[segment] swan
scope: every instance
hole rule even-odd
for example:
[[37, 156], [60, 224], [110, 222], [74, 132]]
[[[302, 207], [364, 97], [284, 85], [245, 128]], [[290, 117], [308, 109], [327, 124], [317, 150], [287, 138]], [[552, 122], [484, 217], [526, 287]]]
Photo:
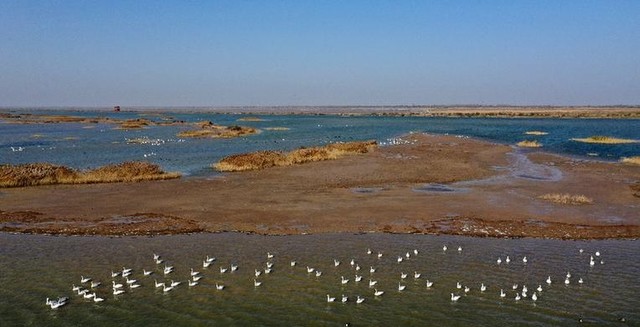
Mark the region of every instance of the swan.
[[496, 261], [496, 262], [498, 265], [502, 263], [502, 259], [500, 258], [499, 257]]
[[330, 297], [329, 293], [328, 295], [327, 293], [327, 302], [330, 303], [335, 301], [335, 297]]
[[273, 267], [273, 263], [271, 262], [267, 262], [266, 265], [266, 267], [270, 269], [271, 268]]
[[480, 290], [481, 292], [485, 292], [487, 288], [486, 287], [483, 283], [481, 283]]
[[131, 273], [132, 271], [132, 269], [130, 268], [123, 267], [122, 271], [123, 275], [125, 273]]
[[195, 276], [199, 274], [200, 274], [200, 272], [192, 270], [194, 269], [192, 268], [191, 267], [190, 274], [191, 276]]
[[417, 249], [414, 249], [413, 251], [414, 255], [418, 255], [418, 253], [419, 253]]
[[384, 291], [380, 291], [376, 289], [374, 289], [374, 295], [376, 296], [380, 296], [384, 294]]
[[193, 281], [189, 280], [188, 282], [188, 286], [191, 287], [198, 285], [198, 282], [197, 281]]
[[254, 280], [254, 287], [257, 287], [261, 285], [263, 283], [261, 282], [260, 282], [255, 279]]
[[405, 256], [408, 260], [410, 257], [410, 253], [408, 252], [406, 252]]
[[296, 266], [296, 261], [291, 261], [290, 264], [291, 268], [292, 267]]
[[51, 308], [52, 309], [56, 309], [66, 304], [66, 301], [62, 302], [58, 301], [51, 301], [49, 304], [49, 305]]
[[341, 276], [341, 284], [344, 285], [348, 283], [349, 281], [349, 279], [345, 279], [344, 276]]
[[582, 278], [579, 278], [578, 282], [579, 284], [583, 284], [584, 282]]
[[526, 264], [528, 261], [526, 256], [524, 256], [522, 260], [522, 262]]
[[343, 294], [341, 300], [342, 303], [346, 303], [348, 301], [348, 297]]
[[583, 253], [584, 251], [581, 247], [579, 250], [579, 253]]
[[220, 273], [224, 274], [225, 273], [227, 272], [228, 268], [222, 267], [220, 267]]
[[272, 270], [273, 269], [267, 268], [265, 269], [264, 270], [265, 275], [266, 274], [270, 274]]
[[571, 274], [572, 273], [568, 272], [567, 271], [566, 278], [571, 278]]
[[379, 259], [381, 259], [383, 255], [382, 252], [378, 252], [377, 257]]
[[82, 296], [86, 299], [90, 299], [94, 297], [95, 295], [95, 293], [86, 293]]
[[209, 263], [214, 263], [212, 262], [216, 260], [216, 258], [214, 257], [210, 257], [207, 255], [205, 259], [205, 261]]
[[160, 259], [160, 255], [153, 253], [153, 257], [154, 261], [156, 261]]
[[459, 251], [457, 252], [462, 252], [462, 250], [463, 250], [461, 246], [459, 246], [457, 250]]
[[125, 291], [121, 289], [113, 289], [113, 295], [119, 295], [125, 293]]
[[453, 302], [457, 302], [460, 298], [462, 296], [458, 295], [454, 295], [454, 293], [451, 293], [451, 301]]
[[104, 299], [99, 297], [97, 297], [95, 293], [93, 293], [94, 297], [93, 295], [93, 301], [97, 303], [97, 302], [101, 302], [105, 300]]
[[274, 255], [268, 252], [267, 253], [267, 259], [271, 259], [275, 256]]
[[467, 286], [464, 287], [464, 292], [467, 293], [470, 291], [470, 288]]
[[83, 284], [88, 282], [91, 281], [91, 278], [87, 277], [86, 279], [84, 276], [81, 276], [81, 283]]
[[205, 260], [204, 260], [202, 264], [203, 268], [207, 268], [213, 263], [208, 262]]
[[421, 274], [416, 271], [414, 271], [414, 279], [419, 279], [421, 276]]
[[459, 289], [463, 288], [462, 287], [461, 283], [459, 282], [456, 283], [456, 288]]
[[401, 272], [400, 276], [402, 280], [403, 279], [406, 279], [408, 275], [407, 273]]
[[598, 251], [596, 251], [595, 254], [596, 256], [600, 256], [600, 252]]
[[255, 272], [254, 273], [255, 277], [257, 277], [261, 275], [262, 271], [258, 270], [259, 269], [254, 269]]
[[226, 287], [223, 285], [219, 285], [217, 282], [216, 284], [216, 289], [220, 291], [224, 289]]
[[549, 275], [547, 279], [546, 278], [546, 283], [550, 285], [552, 283], [551, 278]]
[[134, 279], [128, 279], [130, 278], [126, 277], [126, 283], [128, 284], [132, 284], [136, 282], [138, 281]]
[[101, 283], [99, 282], [91, 282], [90, 288], [91, 286], [91, 288], [95, 288], [101, 285]]
[[539, 292], [542, 292], [542, 287], [543, 286], [539, 285], [536, 290]]
[[370, 248], [368, 248], [366, 252], [368, 255], [372, 254], [372, 252]]
[[566, 284], [564, 285], [569, 285], [570, 283], [570, 282], [569, 278], [566, 278], [564, 283]]
[[80, 295], [84, 295], [88, 293], [88, 289], [81, 289], [79, 290], [78, 290], [77, 294]]
[[118, 284], [114, 281], [112, 281], [112, 285], [114, 289], [122, 288], [123, 286], [123, 284], [119, 284], [118, 282]]
[[73, 284], [72, 287], [72, 291], [76, 292], [79, 291], [80, 287], [79, 286], [75, 286], [75, 284]]
[[195, 282], [199, 281], [202, 277], [203, 276], [194, 276], [193, 275], [192, 280]]
[[155, 287], [157, 288], [164, 287], [165, 285], [165, 283], [163, 282], [159, 283], [157, 280], [153, 280], [155, 281]]
[[537, 301], [537, 294], [534, 292], [532, 295], [531, 299], [534, 301]]
[[510, 261], [511, 261], [509, 256], [507, 256], [505, 260], [506, 263], [510, 263]]
[[403, 291], [404, 289], [405, 291], [406, 285], [401, 285], [400, 281], [398, 284], [398, 291]]
[[357, 296], [356, 303], [359, 304], [363, 303], [365, 300], [366, 299], [359, 296]]
[[177, 282], [173, 280], [171, 280], [171, 287], [175, 287], [179, 285], [180, 284], [182, 283], [178, 281], [179, 282]]
[[443, 252], [447, 250], [447, 246], [445, 245], [444, 244], [442, 248]]
[[355, 268], [356, 271], [359, 271], [361, 269], [359, 265], [357, 264]]
[[340, 261], [339, 261], [335, 259], [334, 260], [334, 267], [336, 267], [340, 265]]
[[526, 285], [523, 285], [522, 290], [524, 293], [528, 292], [528, 287], [527, 289]]
[[111, 277], [114, 278], [120, 275], [120, 272], [113, 272], [112, 270], [111, 275]]
[[428, 280], [426, 282], [426, 286], [427, 288], [431, 288], [433, 284], [434, 283]]
[[503, 290], [502, 288], [500, 291], [500, 297], [502, 298], [506, 297], [506, 294]]
[[594, 266], [595, 264], [595, 262], [593, 256], [591, 256], [590, 261], [590, 266]]
[[377, 283], [377, 281], [371, 280], [369, 282], [369, 286], [370, 288], [376, 285]]
[[363, 276], [359, 275], [356, 274], [355, 277], [355, 282], [360, 282], [362, 280]]
[[148, 276], [152, 274], [154, 272], [152, 271], [146, 271], [144, 268], [143, 270], [143, 274], [144, 276]]
[[141, 286], [140, 284], [129, 284], [129, 288], [132, 289], [133, 289], [137, 288]]
[[161, 259], [157, 259], [156, 261], [155, 259], [155, 263], [158, 265], [164, 262], [165, 261]]
[[311, 267], [307, 266], [306, 268], [308, 273], [313, 273], [315, 269]]
[[515, 301], [519, 301], [521, 298], [520, 294], [518, 293], [517, 292], [515, 299]]
[[370, 274], [373, 274], [376, 270], [372, 265], [370, 268]]
[[164, 275], [168, 275], [169, 273], [173, 272], [173, 267], [165, 267], [163, 271]]
[[350, 265], [353, 266], [355, 265], [355, 260], [352, 258], [350, 262]]
[[512, 289], [515, 290], [518, 288], [518, 284], [513, 284]]
[[163, 288], [163, 292], [166, 293], [174, 289], [174, 287], [172, 286], [164, 286]]

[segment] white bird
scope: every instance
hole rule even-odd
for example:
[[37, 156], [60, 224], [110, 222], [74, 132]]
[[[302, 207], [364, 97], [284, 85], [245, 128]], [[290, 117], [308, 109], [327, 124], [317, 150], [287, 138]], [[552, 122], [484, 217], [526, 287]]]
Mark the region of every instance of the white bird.
[[400, 274], [401, 279], [406, 279], [408, 275], [407, 273], [401, 272], [401, 276]]
[[502, 263], [502, 259], [500, 258], [499, 257], [496, 261], [496, 262], [498, 265]]
[[370, 268], [370, 274], [373, 274], [376, 270], [372, 265]]
[[166, 293], [174, 289], [174, 287], [172, 286], [164, 286], [163, 288], [163, 292]]
[[461, 283], [458, 281], [456, 284], [456, 288], [459, 289], [463, 288], [462, 287]]
[[481, 292], [485, 292], [486, 290], [486, 286], [482, 283], [481, 282], [480, 290]]
[[140, 284], [129, 284], [129, 288], [132, 289], [133, 289], [137, 288], [141, 286]]
[[207, 260], [203, 260], [202, 265], [203, 268], [208, 268], [212, 263], [210, 262], [205, 261]]
[[405, 255], [405, 256], [408, 260], [410, 258], [410, 254], [408, 251]]
[[507, 256], [505, 260], [506, 263], [510, 263], [510, 261], [511, 261], [509, 256]]
[[270, 269], [271, 268], [272, 268], [274, 264], [271, 262], [267, 262], [266, 265], [266, 267]]
[[566, 284], [564, 285], [569, 285], [570, 283], [570, 282], [569, 278], [566, 278], [564, 283]]
[[584, 282], [582, 278], [579, 278], [578, 282], [579, 284], [583, 284]]
[[121, 289], [115, 289], [114, 287], [113, 291], [113, 295], [119, 295], [125, 293], [125, 291]]
[[267, 253], [267, 257], [268, 259], [272, 259], [274, 256], [274, 255], [268, 252]]
[[552, 283], [551, 278], [549, 275], [547, 279], [546, 278], [546, 283], [550, 285]]
[[146, 271], [144, 268], [143, 270], [143, 274], [144, 276], [148, 276], [152, 274], [154, 272], [152, 271]]
[[590, 261], [590, 266], [594, 266], [595, 264], [595, 262], [593, 256], [591, 256]]
[[464, 292], [467, 293], [470, 291], [470, 288], [467, 286], [464, 287]]
[[567, 272], [566, 278], [570, 278], [571, 277], [571, 273], [569, 272]]
[[349, 281], [349, 279], [345, 279], [344, 276], [341, 276], [341, 284], [344, 285], [348, 283]]
[[112, 270], [111, 275], [111, 277], [114, 278], [120, 275], [120, 274], [119, 270], [118, 272], [113, 272]]
[[86, 279], [84, 276], [81, 276], [81, 283], [83, 284], [88, 282], [91, 281], [91, 278], [87, 277]]
[[127, 273], [131, 273], [132, 271], [132, 269], [130, 268], [123, 267], [122, 272], [123, 274]]
[[99, 282], [91, 282], [90, 288], [91, 286], [91, 288], [95, 288], [101, 285], [101, 283]]
[[377, 256], [378, 260], [379, 258], [380, 260], [383, 255], [382, 252], [378, 252]]
[[336, 267], [340, 265], [340, 261], [339, 261], [335, 259], [334, 260], [334, 267]]
[[157, 280], [153, 280], [155, 281], [155, 287], [157, 288], [164, 287], [165, 285], [165, 283], [163, 282], [159, 283]]
[[194, 269], [192, 267], [190, 273], [191, 276], [195, 276], [199, 274], [200, 274], [200, 272], [192, 270]]
[[406, 287], [406, 285], [401, 285], [400, 281], [398, 284], [398, 291], [403, 291]]
[[433, 284], [434, 283], [428, 280], [426, 282], [426, 286], [427, 288], [431, 288]]
[[356, 301], [357, 304], [360, 304], [364, 302], [365, 300], [365, 298], [363, 298], [358, 295]]
[[462, 296], [458, 295], [454, 295], [454, 293], [451, 293], [451, 301], [453, 302], [457, 302], [460, 298]]
[[357, 264], [355, 268], [356, 271], [359, 271], [361, 269], [359, 265]]
[[217, 259], [214, 257], [210, 257], [207, 255], [205, 259], [206, 262], [211, 263]]
[[376, 285], [377, 283], [377, 281], [371, 280], [369, 282], [369, 286], [370, 288]]
[[291, 267], [294, 267], [296, 265], [296, 261], [291, 261], [290, 264]]
[[503, 298], [507, 295], [506, 294], [503, 290], [502, 288], [500, 291], [500, 297]]
[[416, 271], [414, 271], [414, 279], [419, 279], [421, 276], [421, 274]]
[[171, 287], [175, 287], [179, 285], [180, 284], [182, 283], [178, 281], [178, 282], [171, 280]]
[[542, 287], [540, 284], [537, 288], [538, 293], [539, 292], [542, 292]]
[[414, 249], [413, 251], [414, 255], [418, 255], [418, 253], [419, 253], [417, 249]]
[[528, 261], [526, 256], [524, 256], [522, 260], [523, 263], [527, 263]]
[[372, 252], [370, 248], [368, 248], [366, 252], [368, 255], [372, 254]]
[[363, 276], [359, 275], [356, 274], [355, 277], [355, 282], [360, 282], [362, 280]]
[[313, 272], [315, 269], [311, 267], [307, 266], [306, 268], [308, 273], [313, 273]]
[[520, 293], [517, 293], [515, 299], [515, 301], [519, 301], [521, 298]]
[[522, 290], [524, 293], [528, 292], [528, 287], [527, 289], [526, 285], [523, 285]]
[[195, 282], [199, 281], [202, 277], [203, 276], [192, 276], [192, 280]]
[[515, 290], [518, 288], [518, 284], [513, 284], [512, 289]]
[[114, 289], [122, 288], [123, 286], [123, 284], [119, 284], [118, 282], [118, 284], [114, 281], [112, 281], [112, 285]]
[[343, 294], [341, 300], [342, 303], [346, 303], [348, 301], [348, 297]]
[[223, 285], [219, 285], [217, 282], [215, 285], [217, 290], [219, 290], [219, 291], [224, 289], [226, 287]]
[[376, 289], [374, 289], [374, 295], [376, 296], [380, 296], [384, 294], [384, 291], [380, 291]]
[[355, 260], [353, 259], [351, 259], [350, 264], [352, 266], [356, 265], [355, 264]]
[[462, 252], [462, 248], [460, 245], [457, 250], [459, 251], [457, 252]]
[[73, 284], [72, 287], [72, 291], [76, 292], [79, 291], [80, 287], [79, 286], [75, 286], [75, 284]]
[[443, 245], [442, 250], [445, 251], [447, 250], [447, 246], [445, 245]]
[[227, 272], [228, 268], [222, 267], [220, 267], [219, 271], [223, 274]]
[[156, 261], [155, 259], [155, 263], [158, 265], [164, 262], [165, 261], [161, 259], [157, 259]]
[[97, 302], [101, 302], [105, 300], [104, 299], [99, 297], [97, 297], [95, 293], [93, 293], [94, 297], [93, 295], [93, 301], [97, 303]]
[[315, 271], [315, 276], [318, 277], [320, 277], [322, 274], [322, 272], [318, 270]]
[[600, 252], [598, 251], [596, 251], [595, 254], [596, 256], [600, 256]]
[[585, 251], [582, 249], [583, 248], [579, 249], [579, 253], [583, 253]]
[[258, 270], [259, 269], [254, 269], [255, 272], [254, 273], [255, 277], [257, 277], [261, 275], [262, 271]]
[[531, 298], [533, 301], [537, 301], [537, 294], [534, 292]]
[[327, 302], [330, 303], [335, 301], [335, 297], [330, 297], [329, 293], [328, 295], [327, 293]]
[[83, 295], [87, 294], [89, 290], [87, 289], [82, 289], [78, 290], [77, 294], [79, 295]]
[[254, 287], [257, 287], [261, 285], [263, 283], [261, 282], [260, 282], [255, 279], [254, 280]]
[[171, 266], [165, 266], [164, 270], [163, 271], [164, 275], [168, 275], [169, 273], [173, 272], [173, 267]]
[[160, 258], [160, 255], [154, 253], [153, 256], [154, 261], [157, 260], [161, 259]]
[[136, 282], [138, 281], [134, 279], [128, 279], [130, 278], [126, 277], [126, 283], [128, 284], [132, 284]]

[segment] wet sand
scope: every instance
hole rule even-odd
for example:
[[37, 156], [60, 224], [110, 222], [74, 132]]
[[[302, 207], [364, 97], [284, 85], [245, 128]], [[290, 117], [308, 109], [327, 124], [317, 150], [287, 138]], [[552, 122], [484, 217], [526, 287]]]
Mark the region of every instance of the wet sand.
[[[189, 178], [178, 180], [114, 184], [40, 186], [0, 190], [0, 231], [64, 234], [92, 234], [115, 235], [235, 231], [264, 234], [292, 234], [338, 232], [368, 233], [372, 232], [451, 234], [498, 237], [542, 237], [576, 239], [595, 238], [636, 238], [640, 236], [640, 199], [632, 188], [640, 181], [640, 166], [579, 160], [460, 137], [419, 134], [404, 137], [401, 145], [383, 147], [371, 153], [335, 160], [288, 167], [280, 167], [251, 172], [229, 173], [209, 178]], [[546, 193], [582, 194], [593, 199], [593, 204], [577, 206], [551, 203], [537, 198]]]

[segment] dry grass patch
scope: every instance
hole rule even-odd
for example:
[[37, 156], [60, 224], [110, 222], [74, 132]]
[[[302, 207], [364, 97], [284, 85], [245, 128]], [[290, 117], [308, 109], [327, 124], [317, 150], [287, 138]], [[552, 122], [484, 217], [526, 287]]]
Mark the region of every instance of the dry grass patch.
[[126, 120], [119, 123], [119, 128], [122, 129], [140, 129], [148, 126], [152, 124], [152, 122], [146, 119], [129, 119], [131, 120]]
[[638, 140], [630, 139], [625, 139], [606, 136], [590, 136], [592, 137], [582, 138], [573, 138], [570, 140], [587, 143], [612, 144], [618, 144], [635, 143], [639, 142]]
[[623, 157], [621, 160], [622, 163], [637, 165], [640, 165], [640, 156], [634, 156], [632, 157]]
[[347, 155], [352, 154], [366, 153], [372, 151], [377, 147], [377, 143], [374, 141], [335, 143], [320, 147], [302, 148], [285, 153], [277, 151], [263, 151], [229, 156], [224, 158], [212, 166], [217, 170], [229, 172], [238, 171], [258, 170], [276, 166], [288, 166], [318, 161], [331, 160]]
[[158, 180], [180, 178], [180, 173], [169, 173], [162, 171], [158, 165], [147, 162], [132, 161], [118, 164], [112, 164], [90, 170], [82, 171], [77, 170], [63, 166], [46, 163], [38, 163], [15, 165], [0, 165], [0, 187], [16, 187], [59, 184], [76, 184], [99, 183], [128, 182], [134, 182], [146, 180]]
[[561, 204], [580, 205], [589, 204], [594, 203], [592, 199], [584, 195], [575, 195], [567, 194], [553, 193], [550, 193], [539, 196], [538, 198], [548, 201]]
[[182, 131], [177, 134], [178, 137], [193, 138], [229, 138], [255, 134], [259, 132], [259, 130], [251, 127], [241, 126], [236, 125], [228, 126], [216, 125], [209, 121], [206, 121], [195, 124], [201, 129]]
[[525, 140], [520, 142], [519, 143], [518, 141], [517, 146], [521, 147], [525, 147], [534, 148], [542, 147], [542, 144], [535, 140]]
[[528, 135], [534, 135], [538, 136], [541, 135], [545, 135], [549, 134], [547, 132], [539, 131], [526, 131], [525, 134]]

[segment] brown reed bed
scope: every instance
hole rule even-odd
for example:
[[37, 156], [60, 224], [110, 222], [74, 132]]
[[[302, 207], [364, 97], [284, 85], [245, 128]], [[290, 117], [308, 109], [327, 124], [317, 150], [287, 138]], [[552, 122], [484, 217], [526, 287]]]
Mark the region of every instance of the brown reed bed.
[[298, 149], [288, 152], [270, 151], [261, 151], [249, 153], [233, 155], [224, 158], [212, 166], [218, 171], [231, 172], [241, 171], [258, 170], [276, 166], [289, 166], [319, 161], [332, 160], [348, 155], [366, 153], [374, 150], [377, 146], [376, 141], [363, 141], [359, 142], [335, 143], [324, 146]]
[[640, 165], [640, 156], [633, 156], [631, 157], [623, 157], [621, 160], [622, 163], [636, 165]]
[[591, 137], [583, 138], [573, 138], [570, 140], [574, 141], [588, 143], [611, 144], [620, 144], [635, 143], [639, 142], [638, 140], [630, 139], [625, 139], [613, 137], [605, 136], [589, 136]]
[[517, 146], [522, 147], [535, 148], [542, 147], [542, 144], [535, 140], [524, 140], [522, 141], [517, 143]]
[[133, 161], [116, 164], [112, 164], [90, 170], [82, 171], [63, 166], [46, 163], [37, 163], [14, 165], [0, 165], [0, 187], [17, 187], [60, 184], [77, 184], [100, 183], [129, 182], [135, 182], [147, 180], [160, 180], [178, 178], [182, 175], [178, 173], [171, 173], [165, 172], [156, 164], [147, 162]]
[[256, 134], [260, 130], [250, 127], [234, 125], [230, 126], [216, 125], [209, 121], [194, 124], [200, 129], [192, 130], [182, 131], [177, 134], [178, 137], [191, 138], [230, 138]]
[[560, 204], [579, 205], [590, 204], [594, 203], [592, 199], [584, 195], [575, 195], [567, 194], [553, 193], [550, 193], [539, 196], [538, 198], [548, 201]]

